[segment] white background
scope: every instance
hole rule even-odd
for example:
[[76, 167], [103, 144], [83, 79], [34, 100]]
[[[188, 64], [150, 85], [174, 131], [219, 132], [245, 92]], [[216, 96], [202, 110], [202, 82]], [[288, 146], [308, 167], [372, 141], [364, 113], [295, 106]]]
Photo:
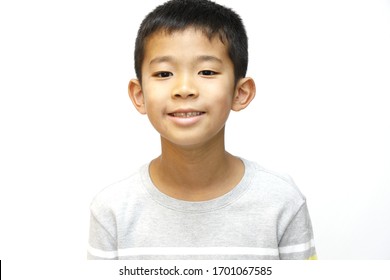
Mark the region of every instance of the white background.
[[[21, 259], [38, 260], [85, 261], [88, 234], [89, 204], [94, 195], [105, 186], [125, 177], [159, 154], [159, 137], [145, 117], [136, 112], [127, 96], [127, 82], [133, 76], [133, 45], [138, 27], [144, 16], [162, 1], [2, 1], [0, 5], [0, 219], [0, 259], [9, 261]], [[250, 63], [248, 73], [257, 83], [257, 96], [249, 108], [239, 113], [232, 113], [227, 125], [227, 149], [232, 153], [258, 162], [263, 166], [290, 174], [307, 198], [314, 228], [319, 259], [390, 259], [390, 109], [390, 0], [338, 0], [316, 1], [294, 0], [253, 1], [219, 0], [221, 4], [231, 7], [241, 15], [247, 28], [250, 46]]]

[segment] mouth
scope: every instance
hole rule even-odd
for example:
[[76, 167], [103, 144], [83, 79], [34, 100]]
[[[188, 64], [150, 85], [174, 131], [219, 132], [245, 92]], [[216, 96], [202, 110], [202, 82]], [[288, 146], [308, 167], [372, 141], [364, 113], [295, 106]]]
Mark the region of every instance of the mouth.
[[169, 113], [168, 115], [173, 117], [182, 118], [189, 118], [199, 116], [205, 113], [206, 112], [172, 112], [174, 113]]

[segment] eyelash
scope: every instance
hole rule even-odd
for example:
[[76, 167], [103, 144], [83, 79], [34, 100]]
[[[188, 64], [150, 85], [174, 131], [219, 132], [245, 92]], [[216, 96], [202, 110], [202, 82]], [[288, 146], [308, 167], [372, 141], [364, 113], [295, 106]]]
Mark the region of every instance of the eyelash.
[[173, 75], [171, 72], [163, 71], [162, 72], [158, 72], [153, 75], [154, 76], [158, 78], [167, 78]]
[[[163, 78], [167, 78], [174, 75], [173, 74], [173, 73], [166, 71], [160, 71], [162, 72], [158, 72], [153, 75], [155, 77], [163, 79]], [[204, 76], [213, 76], [218, 74], [217, 72], [210, 70], [201, 70], [203, 71], [199, 71], [198, 74]]]
[[210, 70], [203, 70], [198, 73], [199, 74], [206, 76], [212, 76], [217, 74], [217, 72]]

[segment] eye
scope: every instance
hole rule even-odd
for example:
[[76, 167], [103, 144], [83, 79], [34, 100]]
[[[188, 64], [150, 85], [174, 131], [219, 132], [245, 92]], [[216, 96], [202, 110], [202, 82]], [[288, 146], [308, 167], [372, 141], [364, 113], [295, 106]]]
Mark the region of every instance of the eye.
[[197, 74], [204, 76], [212, 76], [218, 74], [214, 71], [210, 70], [203, 70], [201, 71]]
[[163, 71], [162, 72], [158, 72], [153, 75], [154, 77], [161, 78], [167, 78], [173, 75], [171, 72], [167, 72]]

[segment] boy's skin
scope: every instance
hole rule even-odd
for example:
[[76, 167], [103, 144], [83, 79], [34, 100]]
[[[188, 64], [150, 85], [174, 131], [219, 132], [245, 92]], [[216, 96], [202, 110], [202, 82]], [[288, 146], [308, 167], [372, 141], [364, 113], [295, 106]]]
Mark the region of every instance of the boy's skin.
[[[167, 195], [177, 199], [188, 201], [204, 201], [218, 197], [228, 192], [236, 186], [242, 178], [244, 173], [244, 166], [241, 160], [226, 152], [224, 142], [224, 130], [230, 111], [239, 111], [247, 107], [256, 95], [255, 82], [250, 77], [240, 78], [235, 85], [234, 68], [226, 47], [216, 35], [210, 39], [200, 31], [190, 27], [183, 30], [170, 33], [159, 31], [151, 36], [147, 41], [145, 48], [145, 56], [142, 66], [142, 83], [136, 79], [132, 79], [129, 83], [129, 95], [136, 109], [142, 114], [147, 114], [150, 121], [161, 136], [161, 155], [151, 162], [149, 171], [152, 181], [159, 190]], [[197, 112], [198, 115], [183, 117], [189, 112]]]

